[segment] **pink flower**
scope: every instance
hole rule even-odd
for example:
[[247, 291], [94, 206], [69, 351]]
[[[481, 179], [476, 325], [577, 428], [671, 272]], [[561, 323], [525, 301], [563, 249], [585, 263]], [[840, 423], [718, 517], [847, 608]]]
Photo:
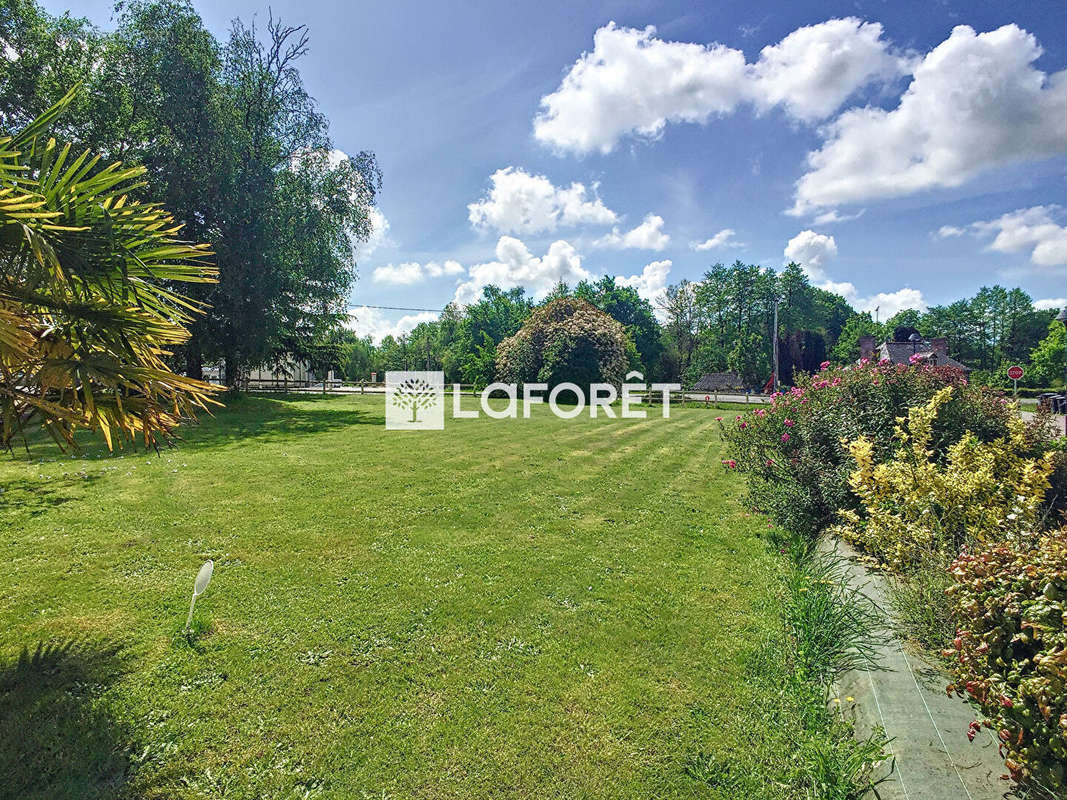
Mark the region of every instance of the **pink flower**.
[[788, 433], [783, 433], [781, 437], [781, 442], [785, 443], [789, 441], [791, 437]]
[[729, 459], [731, 460], [725, 460], [722, 462], [727, 468], [732, 469], [736, 468], [737, 464], [736, 460]]
[[715, 417], [715, 419], [716, 421], [720, 422], [724, 419], [723, 418], [722, 416], [719, 416]]
[[832, 381], [831, 386], [835, 387], [841, 384], [841, 377], [837, 377], [839, 378], [836, 378]]
[[766, 460], [766, 465], [769, 467], [773, 467], [775, 464], [774, 460], [770, 459]]
[[859, 366], [863, 367], [869, 364], [869, 359], [865, 358], [861, 358], [859, 362]]
[[830, 367], [830, 363], [829, 361], [825, 361], [820, 364], [820, 370], [825, 370], [829, 368]]
[[739, 423], [739, 427], [740, 429], [744, 429], [747, 428], [748, 424], [749, 423], [744, 422]]
[[788, 418], [784, 420], [784, 425], [787, 427], [793, 427], [796, 423], [792, 420]]

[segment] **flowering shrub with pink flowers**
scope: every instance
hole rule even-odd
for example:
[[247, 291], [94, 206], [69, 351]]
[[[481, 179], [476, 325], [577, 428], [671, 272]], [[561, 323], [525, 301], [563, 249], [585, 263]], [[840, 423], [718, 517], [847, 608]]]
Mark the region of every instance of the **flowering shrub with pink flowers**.
[[885, 460], [896, 448], [893, 438], [898, 418], [905, 416], [909, 408], [926, 404], [942, 387], [953, 386], [952, 397], [940, 411], [930, 441], [935, 457], [942, 457], [968, 430], [979, 442], [988, 442], [1008, 435], [1008, 421], [1015, 413], [999, 391], [969, 385], [962, 370], [920, 364], [913, 366], [863, 362], [853, 368], [832, 368], [825, 362], [820, 372], [800, 380], [791, 390], [774, 396], [771, 404], [722, 423], [728, 451], [726, 457], [736, 470], [747, 473], [752, 504], [772, 515], [782, 527], [811, 535], [835, 521], [839, 510], [857, 508], [857, 501], [848, 484], [854, 465], [846, 443], [864, 436], [871, 443], [874, 460]]

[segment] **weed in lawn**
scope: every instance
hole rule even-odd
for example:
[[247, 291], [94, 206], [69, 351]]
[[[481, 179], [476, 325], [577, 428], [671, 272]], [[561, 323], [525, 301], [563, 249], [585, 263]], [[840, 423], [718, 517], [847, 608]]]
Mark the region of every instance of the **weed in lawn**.
[[950, 602], [945, 590], [953, 583], [947, 567], [940, 558], [932, 556], [904, 575], [899, 576], [889, 582], [890, 599], [894, 612], [894, 618], [902, 637], [916, 642], [929, 652], [936, 653], [948, 646], [955, 636], [955, 628], [951, 619]]
[[836, 677], [848, 670], [878, 668], [873, 656], [877, 644], [884, 639], [885, 615], [864, 593], [861, 588], [852, 585], [845, 574], [844, 563], [838, 555], [798, 546], [791, 551], [795, 557], [791, 570], [787, 573], [784, 618], [794, 650], [795, 672], [799, 678], [825, 688], [830, 686]]

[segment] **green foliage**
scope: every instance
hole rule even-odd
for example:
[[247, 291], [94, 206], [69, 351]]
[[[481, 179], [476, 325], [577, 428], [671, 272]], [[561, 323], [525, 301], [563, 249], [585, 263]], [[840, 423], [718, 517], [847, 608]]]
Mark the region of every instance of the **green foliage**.
[[1067, 327], [1057, 320], [1051, 320], [1048, 325], [1048, 335], [1038, 343], [1031, 352], [1029, 356], [1032, 374], [1027, 376], [1029, 380], [1039, 385], [1043, 384], [1047, 386], [1062, 385], [1064, 378], [1064, 373], [1067, 356]]
[[369, 380], [371, 373], [375, 371], [374, 347], [370, 337], [359, 338], [352, 334], [342, 345], [340, 370], [345, 380], [355, 382]]
[[1036, 460], [1026, 457], [1032, 448], [1026, 437], [1026, 424], [1016, 416], [1009, 419], [1007, 435], [983, 443], [967, 431], [939, 458], [932, 447], [933, 427], [940, 410], [952, 399], [953, 386], [940, 389], [926, 404], [912, 408], [894, 430], [900, 448], [885, 460], [875, 462], [873, 441], [861, 436], [847, 446], [857, 466], [848, 481], [862, 508], [840, 510], [841, 522], [834, 531], [896, 569], [918, 567], [926, 554], [936, 553], [947, 563], [963, 546], [1003, 540], [1037, 528], [1042, 518], [1053, 463], [1050, 452]]
[[861, 356], [859, 340], [862, 336], [872, 335], [878, 338], [882, 332], [882, 328], [875, 323], [869, 312], [864, 312], [851, 315], [845, 323], [839, 338], [831, 351], [832, 360], [840, 364], [851, 364], [858, 360]]
[[81, 100], [67, 120], [66, 136], [110, 157], [145, 165], [145, 189], [135, 190], [160, 201], [186, 225], [185, 235], [212, 245], [220, 280], [187, 291], [207, 312], [190, 325], [192, 336], [177, 349], [188, 376], [201, 377], [203, 362], [225, 361], [227, 380], [235, 386], [246, 369], [288, 358], [307, 359], [341, 320], [355, 276], [352, 245], [367, 238], [371, 229], [370, 213], [381, 179], [373, 154], [365, 152], [340, 160], [332, 151], [326, 120], [304, 88], [298, 68], [308, 44], [306, 29], [270, 18], [264, 32], [236, 21], [225, 44], [214, 39], [191, 4], [182, 0], [135, 0], [118, 6], [115, 31], [103, 35], [83, 21], [50, 17], [32, 2], [19, 0], [0, 13], [0, 34], [20, 52], [18, 60], [0, 59], [0, 108], [6, 119], [18, 119], [55, 102], [56, 74], [85, 85]]
[[763, 338], [753, 330], [740, 333], [727, 357], [726, 365], [729, 370], [740, 376], [745, 386], [757, 386], [763, 383], [772, 370], [772, 362], [768, 357], [763, 346]]
[[981, 708], [985, 724], [997, 733], [1011, 776], [1032, 791], [1034, 797], [1059, 798], [1067, 791], [1067, 600], [1067, 528], [1038, 538], [1026, 537], [961, 554], [950, 567], [954, 584], [949, 590], [957, 633], [952, 647], [944, 653], [954, 666], [956, 692], [968, 697]]
[[638, 362], [634, 366], [642, 371], [646, 378], [651, 378], [659, 364], [663, 348], [659, 326], [651, 303], [639, 295], [633, 287], [618, 285], [613, 277], [608, 276], [594, 283], [583, 281], [575, 288], [573, 296], [587, 301], [622, 324], [634, 345]]
[[929, 652], [938, 652], [954, 635], [948, 596], [944, 592], [952, 582], [941, 553], [925, 553], [918, 562], [904, 574], [898, 574], [891, 577], [890, 587], [893, 616], [902, 638], [917, 643]]
[[43, 425], [57, 441], [73, 445], [75, 429], [83, 426], [101, 432], [110, 448], [114, 439], [140, 439], [146, 447], [169, 435], [182, 418], [209, 403], [214, 390], [209, 385], [174, 373], [164, 362], [170, 348], [188, 339], [187, 327], [202, 309], [173, 286], [212, 282], [217, 274], [208, 263], [210, 249], [179, 239], [180, 226], [158, 206], [129, 199], [145, 170], [116, 163], [100, 167], [100, 156], [85, 151], [77, 155], [45, 134], [75, 96], [73, 92], [22, 131], [0, 139], [0, 417], [0, 444], [9, 449], [13, 438], [32, 425]]
[[562, 297], [536, 309], [516, 334], [501, 343], [497, 353], [496, 374], [499, 380], [516, 383], [540, 382], [552, 386], [564, 382], [572, 382], [583, 388], [596, 381], [620, 385], [629, 367], [632, 344], [623, 326], [609, 315], [582, 299]]
[[[0, 117], [6, 130], [14, 130], [24, 127], [62, 99], [74, 85], [84, 81], [94, 68], [100, 66], [106, 49], [106, 38], [86, 19], [65, 14], [57, 17], [49, 14], [33, 0], [6, 0], [0, 6], [0, 40], [17, 54], [19, 58], [0, 58]], [[84, 127], [87, 111], [96, 100], [88, 91], [68, 101], [71, 112], [56, 122], [52, 130], [54, 135], [63, 140], [78, 140], [77, 131]]]
[[786, 599], [784, 605], [784, 619], [792, 648], [794, 671], [799, 680], [812, 683], [828, 693], [834, 681], [844, 673], [853, 670], [874, 669], [878, 666], [872, 655], [879, 643], [884, 640], [884, 617], [878, 608], [862, 591], [850, 583], [841, 558], [798, 543], [792, 550], [794, 560], [786, 578]]
[[466, 307], [461, 319], [455, 325], [451, 348], [443, 360], [446, 378], [480, 386], [484, 386], [493, 381], [496, 371], [497, 346], [506, 339], [516, 334], [531, 312], [532, 303], [521, 288], [504, 291], [495, 286], [487, 286], [480, 300]]
[[858, 369], [828, 369], [800, 381], [791, 392], [774, 397], [770, 408], [759, 408], [727, 427], [725, 437], [730, 447], [730, 458], [748, 475], [753, 504], [771, 513], [783, 527], [811, 535], [837, 519], [839, 509], [857, 509], [857, 500], [848, 483], [854, 465], [845, 443], [863, 436], [871, 442], [874, 460], [885, 460], [895, 449], [894, 434], [897, 418], [912, 406], [924, 404], [947, 384], [956, 388], [934, 424], [930, 446], [939, 461], [967, 430], [984, 443], [1005, 436], [1014, 411], [998, 393], [969, 384], [959, 370], [946, 367], [911, 367], [887, 364], [867, 364]]

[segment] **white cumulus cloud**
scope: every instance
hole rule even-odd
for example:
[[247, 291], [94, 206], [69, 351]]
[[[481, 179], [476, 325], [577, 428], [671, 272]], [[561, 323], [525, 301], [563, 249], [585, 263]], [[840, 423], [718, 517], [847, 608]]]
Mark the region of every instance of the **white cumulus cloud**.
[[356, 243], [355, 252], [357, 261], [366, 259], [379, 248], [391, 243], [388, 236], [390, 225], [384, 214], [376, 207], [371, 207], [369, 213], [371, 224], [371, 232], [366, 242]]
[[617, 221], [617, 215], [596, 196], [596, 184], [592, 188], [592, 194], [583, 183], [572, 182], [568, 188], [556, 187], [546, 176], [530, 174], [520, 168], [508, 167], [497, 171], [490, 177], [491, 187], [483, 198], [468, 205], [469, 219], [474, 228], [491, 228], [502, 233], [535, 233], [584, 224], [608, 225]]
[[385, 283], [401, 285], [411, 285], [426, 279], [460, 274], [464, 272], [462, 265], [453, 260], [447, 260], [442, 263], [432, 261], [422, 264], [415, 262], [406, 262], [396, 265], [390, 264], [376, 268], [372, 274], [372, 280], [377, 283]]
[[904, 69], [905, 59], [891, 52], [879, 24], [839, 18], [795, 30], [777, 44], [764, 48], [757, 62], [748, 64], [742, 51], [716, 43], [708, 45], [660, 40], [651, 26], [641, 30], [609, 24], [595, 31], [593, 50], [582, 55], [569, 70], [557, 90], [541, 99], [542, 109], [533, 122], [536, 139], [560, 150], [582, 153], [593, 151], [610, 152], [624, 135], [657, 137], [669, 122], [704, 122], [714, 115], [728, 114], [746, 102], [761, 110], [780, 107], [796, 119], [811, 121], [827, 117], [858, 89], [876, 80], [892, 77]]
[[877, 307], [881, 319], [887, 319], [902, 310], [912, 308], [925, 311], [927, 305], [921, 291], [907, 287], [891, 292], [884, 292], [862, 297], [852, 282], [835, 282], [828, 277], [825, 268], [827, 263], [837, 257], [838, 249], [834, 237], [805, 229], [790, 240], [784, 250], [785, 259], [800, 264], [814, 286], [843, 296], [851, 305], [861, 311], [874, 311]]
[[[873, 313], [877, 310], [879, 319], [884, 321], [903, 310], [910, 309], [925, 311], [928, 306], [920, 290], [909, 288], [905, 288], [892, 292], [877, 293], [869, 296], [860, 296], [853, 284], [847, 282], [831, 285], [837, 288], [830, 289], [841, 295], [856, 309]], [[829, 286], [825, 285], [819, 288], [829, 289]]]
[[348, 326], [360, 337], [370, 336], [375, 343], [379, 343], [385, 336], [390, 335], [396, 338], [408, 333], [421, 323], [434, 321], [438, 318], [439, 314], [435, 312], [421, 312], [413, 314], [406, 314], [395, 320], [389, 319], [382, 309], [361, 306], [349, 310], [350, 317]]
[[702, 242], [690, 242], [690, 249], [697, 251], [707, 251], [720, 248], [729, 247], [733, 248], [744, 247], [743, 243], [734, 240], [736, 233], [733, 229], [726, 228], [719, 231], [711, 237]]
[[1016, 162], [1039, 160], [1067, 152], [1064, 124], [1067, 119], [1067, 70], [1048, 75], [1032, 66], [1042, 51], [1034, 36], [1012, 24], [979, 35], [967, 25], [954, 28], [949, 37], [916, 64], [912, 81], [896, 108], [888, 111], [872, 106], [848, 110], [826, 127], [824, 145], [808, 155], [808, 170], [797, 182], [792, 214], [806, 214], [837, 205], [900, 196], [924, 190], [958, 186], [988, 169]]
[[672, 260], [661, 260], [648, 263], [639, 275], [617, 278], [616, 283], [623, 286], [627, 286], [635, 288], [640, 296], [652, 303], [654, 309], [658, 308], [658, 302], [666, 293], [668, 275], [672, 266]]
[[1053, 214], [1061, 210], [1056, 206], [1037, 206], [1026, 209], [1020, 209], [1003, 215], [995, 220], [973, 223], [971, 227], [978, 235], [995, 235], [988, 248], [1003, 253], [1029, 252], [1031, 261], [1038, 266], [1049, 267], [1067, 265], [1067, 227], [1059, 224], [1053, 219]]
[[580, 255], [570, 243], [564, 240], [558, 240], [552, 243], [544, 256], [535, 257], [521, 240], [510, 236], [500, 236], [495, 250], [496, 260], [471, 266], [466, 280], [457, 287], [455, 300], [463, 305], [476, 300], [484, 287], [493, 284], [505, 290], [521, 286], [536, 297], [545, 296], [558, 282], [573, 284], [591, 277], [590, 273], [582, 267]]
[[823, 281], [827, 280], [826, 274], [823, 268], [826, 262], [837, 256], [838, 251], [836, 242], [833, 236], [817, 233], [811, 230], [804, 230], [789, 240], [784, 250], [786, 260], [800, 264], [812, 281]]
[[779, 44], [764, 47], [752, 70], [755, 81], [754, 93], [757, 105], [763, 108], [781, 106], [797, 120], [814, 121], [830, 116], [859, 88], [876, 80], [890, 80], [906, 69], [907, 59], [892, 52], [882, 37], [883, 29], [879, 23], [861, 21], [855, 18], [845, 18], [799, 28], [786, 36]]
[[1038, 310], [1051, 310], [1067, 308], [1067, 298], [1047, 298], [1034, 301], [1033, 306]]
[[622, 232], [616, 227], [608, 234], [594, 242], [595, 247], [618, 249], [643, 249], [660, 251], [670, 243], [670, 236], [663, 232], [664, 219], [656, 214], [648, 214], [638, 226], [626, 232]]

